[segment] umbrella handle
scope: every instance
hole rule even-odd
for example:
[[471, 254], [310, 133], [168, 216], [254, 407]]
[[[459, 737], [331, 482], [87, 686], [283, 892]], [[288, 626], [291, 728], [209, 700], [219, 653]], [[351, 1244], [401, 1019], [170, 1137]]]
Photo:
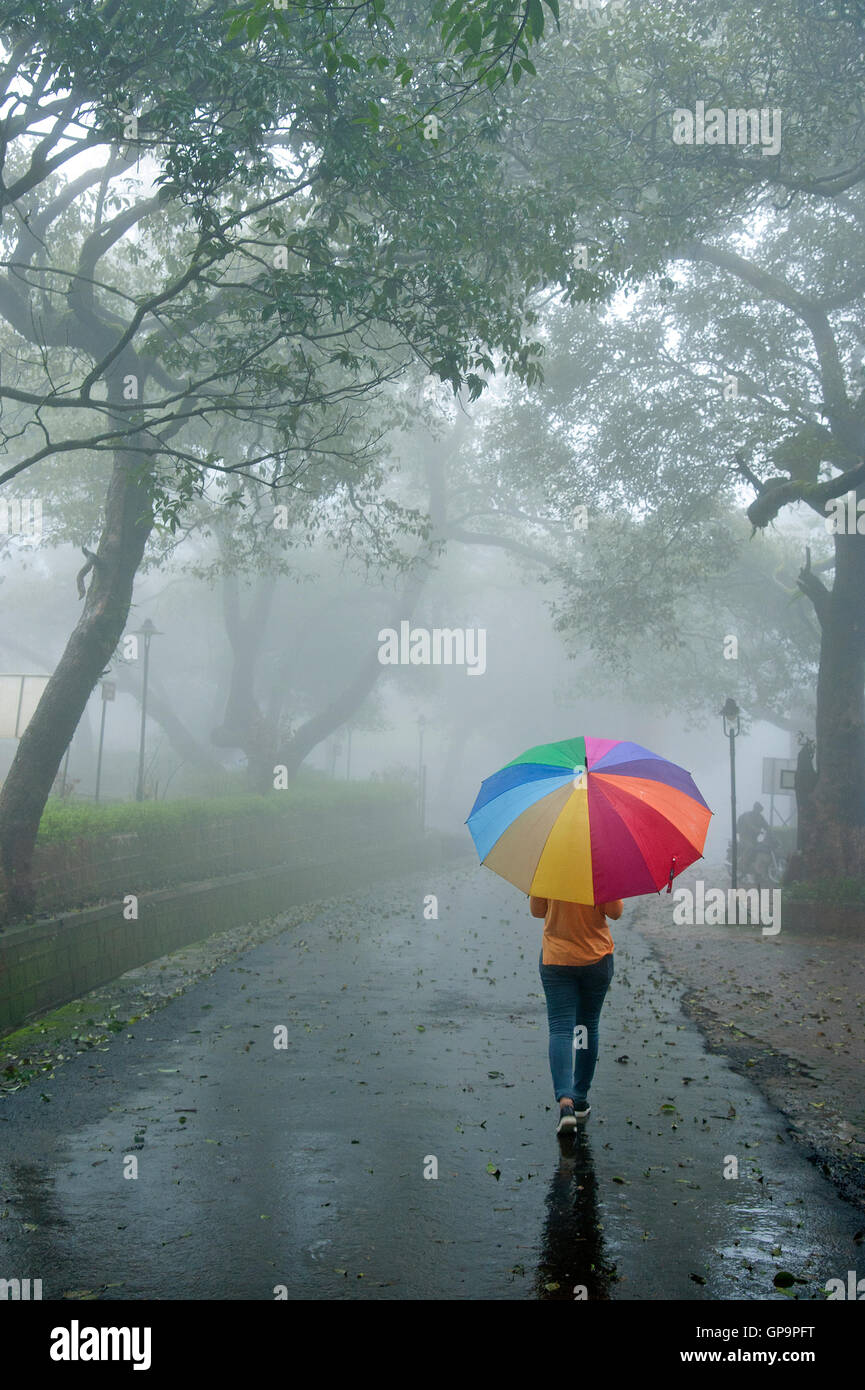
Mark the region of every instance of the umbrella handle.
[[667, 894], [671, 893], [674, 876], [675, 872], [676, 856], [673, 856], [671, 860], [671, 864], [667, 889]]

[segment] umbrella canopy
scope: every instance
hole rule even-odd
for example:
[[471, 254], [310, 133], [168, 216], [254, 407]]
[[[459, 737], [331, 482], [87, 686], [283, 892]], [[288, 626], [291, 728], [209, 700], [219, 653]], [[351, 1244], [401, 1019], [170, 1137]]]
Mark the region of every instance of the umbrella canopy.
[[484, 781], [466, 823], [482, 863], [526, 893], [550, 899], [595, 904], [659, 891], [701, 855], [712, 813], [686, 770], [633, 742], [586, 737], [533, 747]]

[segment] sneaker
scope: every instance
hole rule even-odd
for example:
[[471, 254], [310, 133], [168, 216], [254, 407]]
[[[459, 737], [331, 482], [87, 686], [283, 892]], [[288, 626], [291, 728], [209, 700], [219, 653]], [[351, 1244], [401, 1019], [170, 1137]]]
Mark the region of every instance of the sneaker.
[[576, 1119], [585, 1119], [590, 1115], [591, 1107], [588, 1101], [575, 1101], [573, 1113]]
[[576, 1129], [576, 1118], [573, 1103], [569, 1102], [560, 1108], [560, 1115], [556, 1132], [557, 1134]]

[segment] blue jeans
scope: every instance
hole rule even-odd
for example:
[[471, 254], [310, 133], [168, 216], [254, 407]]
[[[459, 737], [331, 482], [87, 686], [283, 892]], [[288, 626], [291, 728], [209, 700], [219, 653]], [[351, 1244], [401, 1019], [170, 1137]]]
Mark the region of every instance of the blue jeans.
[[[542, 950], [539, 960], [540, 975], [546, 998], [549, 1027], [549, 1059], [556, 1101], [569, 1096], [576, 1102], [585, 1102], [594, 1074], [598, 1056], [599, 1019], [608, 988], [613, 976], [613, 953], [608, 954], [595, 963], [584, 966], [543, 965]], [[574, 1051], [574, 1029], [581, 1026], [585, 1027], [585, 1038], [578, 1039], [578, 1045]]]

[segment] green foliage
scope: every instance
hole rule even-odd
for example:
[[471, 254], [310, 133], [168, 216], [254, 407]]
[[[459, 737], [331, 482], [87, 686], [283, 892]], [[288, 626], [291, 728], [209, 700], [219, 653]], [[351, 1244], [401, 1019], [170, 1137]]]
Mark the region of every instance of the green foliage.
[[[358, 73], [364, 64], [382, 73], [391, 69], [405, 87], [415, 80], [418, 60], [388, 49], [391, 36], [404, 32], [405, 11], [400, 4], [379, 0], [364, 0], [352, 7], [346, 20], [346, 7], [332, 0], [312, 4], [309, 0], [266, 0], [254, 0], [228, 9], [229, 39], [244, 37], [251, 44], [272, 28], [290, 45], [296, 44], [298, 26], [303, 26], [309, 51], [317, 56], [329, 76], [334, 77], [343, 69]], [[441, 58], [448, 57], [460, 86], [482, 83], [491, 90], [499, 86], [511, 72], [515, 84], [522, 72], [536, 73], [528, 55], [530, 47], [542, 39], [546, 26], [545, 7], [559, 24], [559, 0], [438, 0], [433, 0], [429, 13], [430, 24], [439, 36]], [[375, 36], [377, 44], [373, 55], [366, 54], [357, 38], [364, 28]]]
[[[530, 337], [525, 296], [565, 259], [571, 222], [549, 190], [525, 182], [516, 201], [499, 137], [508, 114], [486, 90], [499, 60], [488, 51], [506, 38], [528, 72], [525, 51], [542, 33], [539, 0], [524, 8], [474, 0], [446, 19], [454, 51], [481, 25], [484, 84], [475, 92], [459, 77], [465, 54], [446, 55], [436, 26], [409, 4], [312, 4], [190, 7], [184, 0], [148, 0], [131, 11], [110, 1], [103, 7], [12, 4], [0, 17], [0, 39], [21, 61], [5, 75], [11, 90], [0, 207], [15, 201], [18, 217], [3, 221], [1, 259], [23, 265], [42, 306], [37, 321], [24, 312], [20, 273], [0, 277], [6, 323], [0, 435], [14, 441], [13, 470], [37, 469], [30, 486], [71, 491], [58, 461], [85, 457], [76, 482], [87, 491], [104, 455], [132, 439], [164, 544], [176, 538], [206, 479], [237, 472], [289, 489], [301, 473], [312, 497], [325, 459], [362, 478], [375, 430], [362, 428], [370, 399], [416, 363], [475, 399], [496, 369], [538, 381], [540, 350]], [[71, 197], [69, 166], [82, 128], [93, 172]], [[117, 386], [127, 371], [139, 377], [137, 405], [117, 400]], [[431, 112], [448, 119], [436, 138], [426, 139], [421, 122]], [[31, 153], [50, 111], [53, 124], [37, 159]], [[219, 434], [226, 426], [246, 441], [240, 450]], [[156, 199], [140, 166], [151, 163]], [[113, 382], [112, 410], [105, 410], [104, 391]], [[127, 328], [123, 360], [114, 350]]]
[[[749, 542], [750, 526], [742, 514], [750, 496], [735, 469], [735, 452], [744, 446], [759, 472], [793, 422], [818, 416], [819, 402], [813, 399], [813, 349], [804, 330], [780, 305], [741, 303], [728, 276], [702, 269], [678, 273], [672, 289], [653, 284], [606, 316], [589, 307], [553, 304], [541, 320], [547, 351], [544, 384], [528, 393], [515, 383], [496, 408], [479, 412], [480, 429], [463, 451], [465, 486], [460, 509], [488, 518], [505, 548], [529, 541], [546, 561], [555, 624], [572, 651], [590, 648], [610, 680], [639, 682], [640, 697], [667, 710], [687, 710], [697, 722], [715, 716], [731, 678], [741, 705], [766, 717], [808, 728], [814, 713], [808, 706], [819, 654], [819, 634], [809, 605], [794, 603], [802, 543], [770, 531]], [[765, 221], [761, 261], [805, 278], [817, 235], [814, 219], [803, 213]], [[854, 292], [844, 314], [845, 356], [865, 322]], [[741, 384], [736, 400], [725, 400], [722, 385], [733, 362]], [[838, 238], [853, 286], [856, 238]], [[823, 530], [811, 539], [816, 559], [831, 552]], [[736, 660], [725, 657], [725, 635], [739, 639]], [[530, 532], [509, 517], [536, 518]], [[584, 530], [575, 521], [578, 508], [585, 508]], [[506, 490], [508, 505], [489, 505]], [[841, 282], [835, 258], [833, 292]], [[810, 264], [812, 278], [825, 270]]]
[[271, 796], [235, 795], [214, 798], [104, 805], [49, 799], [42, 816], [38, 844], [48, 844], [137, 832], [170, 832], [172, 828], [236, 819], [269, 820], [307, 816], [326, 817], [328, 812], [369, 807], [414, 806], [414, 789], [396, 783], [376, 782], [336, 782], [304, 775]]
[[838, 906], [865, 906], [865, 879], [853, 877], [849, 878], [834, 877], [793, 883], [783, 889], [785, 898], [792, 901], [812, 902]]

